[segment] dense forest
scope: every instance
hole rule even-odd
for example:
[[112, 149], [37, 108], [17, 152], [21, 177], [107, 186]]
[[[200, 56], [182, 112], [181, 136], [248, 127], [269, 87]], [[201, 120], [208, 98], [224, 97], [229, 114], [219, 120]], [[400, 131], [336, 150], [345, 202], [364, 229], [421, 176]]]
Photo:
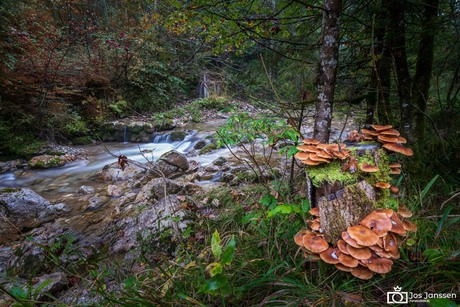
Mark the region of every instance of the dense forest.
[[[0, 11], [0, 161], [25, 161], [27, 172], [33, 157], [44, 154], [49, 145], [82, 147], [119, 139], [109, 136], [112, 123], [148, 122], [155, 133], [177, 127], [183, 122], [206, 123], [211, 113], [229, 120], [209, 139], [203, 139], [207, 153], [227, 147], [245, 172], [227, 171], [215, 161], [215, 172], [223, 172], [221, 185], [196, 192], [187, 181], [198, 182], [190, 173], [189, 159], [180, 176], [161, 170], [169, 190], [177, 178], [182, 188], [154, 197], [158, 203], [171, 197], [195, 216], [184, 229], [143, 235], [135, 234], [137, 252], [122, 257], [105, 233], [86, 246], [82, 238], [63, 232], [52, 241], [38, 235], [38, 224], [18, 230], [8, 218], [8, 204], [0, 199], [0, 216], [22, 234], [21, 239], [0, 239], [0, 260], [5, 260], [4, 270], [0, 265], [0, 306], [62, 306], [79, 305], [114, 306], [201, 305], [225, 306], [267, 305], [276, 306], [375, 306], [388, 304], [388, 295], [398, 286], [415, 301], [417, 294], [443, 294], [423, 304], [434, 306], [456, 306], [460, 301], [460, 223], [459, 206], [460, 184], [460, 2], [453, 0], [354, 0], [243, 0], [239, 1], [183, 0], [1, 0]], [[305, 228], [312, 235], [315, 222], [331, 223], [323, 213], [312, 214], [311, 209], [332, 204], [321, 204], [322, 191], [358, 183], [362, 178], [373, 185], [378, 181], [389, 181], [393, 190], [375, 191], [375, 209], [411, 210], [416, 231], [404, 231], [394, 262], [391, 272], [369, 278], [337, 270], [333, 265], [324, 263], [305, 245], [305, 233], [298, 233]], [[147, 175], [136, 184], [127, 181], [122, 194], [137, 193], [126, 203], [117, 205], [117, 214], [133, 216], [129, 208], [146, 200], [145, 187], [151, 187], [148, 166], [139, 165]], [[15, 264], [25, 260], [27, 242], [42, 251], [46, 265], [23, 271]], [[348, 134], [348, 141], [378, 144], [363, 155], [341, 157], [341, 144]], [[318, 146], [336, 144], [339, 152], [326, 158], [324, 167], [308, 155], [311, 145]], [[42, 276], [59, 272], [66, 276], [66, 283], [58, 288], [47, 287], [53, 282], [42, 283]], [[379, 147], [394, 138], [401, 148], [410, 148], [412, 153], [395, 155]], [[137, 164], [124, 155], [112, 154], [118, 172]], [[131, 228], [113, 219], [116, 236], [127, 236]], [[364, 175], [363, 164], [381, 164], [377, 175]], [[137, 214], [154, 206], [147, 201], [136, 209]], [[327, 248], [333, 248], [332, 233], [326, 232]], [[13, 192], [0, 181], [1, 194]], [[126, 127], [119, 132], [122, 141], [126, 141]], [[88, 245], [93, 252], [83, 258]], [[384, 246], [376, 247], [379, 252], [388, 252]], [[356, 131], [344, 131], [351, 123]], [[15, 258], [5, 254], [16, 249]], [[391, 178], [381, 169], [398, 175]], [[107, 195], [117, 198], [113, 191]]]

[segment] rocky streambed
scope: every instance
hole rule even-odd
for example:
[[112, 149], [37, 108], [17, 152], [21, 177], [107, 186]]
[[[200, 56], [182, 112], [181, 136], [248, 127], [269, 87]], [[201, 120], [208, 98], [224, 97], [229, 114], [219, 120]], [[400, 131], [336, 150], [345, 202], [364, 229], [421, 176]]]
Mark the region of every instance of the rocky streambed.
[[[86, 304], [96, 300], [72, 272], [79, 271], [82, 267], [107, 255], [131, 263], [141, 255], [144, 242], [149, 242], [150, 257], [154, 259], [159, 253], [174, 258], [175, 245], [179, 242], [190, 221], [203, 218], [211, 218], [219, 202], [203, 197], [209, 187], [221, 184], [236, 186], [256, 180], [248, 166], [233, 157], [227, 149], [217, 147], [210, 136], [225, 121], [221, 120], [156, 135], [150, 143], [137, 144], [129, 143], [109, 143], [76, 147], [80, 160], [71, 158], [62, 166], [46, 169], [23, 168], [0, 175], [0, 282], [8, 290], [18, 286], [26, 289], [31, 280], [37, 291], [37, 299], [43, 298], [46, 292], [53, 294], [64, 304]], [[120, 154], [128, 157], [128, 163], [123, 170], [116, 160]], [[0, 305], [10, 302], [10, 296], [0, 296]], [[341, 128], [333, 128], [337, 137]], [[350, 125], [345, 132], [355, 128]], [[309, 128], [305, 127], [306, 135]]]

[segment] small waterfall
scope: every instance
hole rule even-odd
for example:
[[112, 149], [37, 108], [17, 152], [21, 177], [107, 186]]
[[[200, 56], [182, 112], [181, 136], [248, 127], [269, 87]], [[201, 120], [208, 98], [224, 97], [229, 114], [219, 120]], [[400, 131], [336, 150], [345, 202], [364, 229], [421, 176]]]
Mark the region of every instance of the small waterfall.
[[170, 134], [156, 134], [158, 135], [154, 135], [152, 142], [153, 143], [172, 143], [171, 136]]
[[123, 143], [126, 143], [124, 144], [128, 143], [127, 136], [128, 129], [127, 126], [124, 126], [124, 130]]

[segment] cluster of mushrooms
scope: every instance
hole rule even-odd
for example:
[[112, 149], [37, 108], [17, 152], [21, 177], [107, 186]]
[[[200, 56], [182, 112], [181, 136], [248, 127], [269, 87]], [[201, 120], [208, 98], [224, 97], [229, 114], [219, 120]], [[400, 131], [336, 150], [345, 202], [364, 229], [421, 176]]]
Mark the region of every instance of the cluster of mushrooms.
[[372, 278], [375, 273], [384, 274], [391, 271], [393, 263], [393, 259], [399, 259], [400, 255], [399, 250], [401, 243], [401, 237], [404, 237], [408, 231], [416, 231], [416, 225], [407, 219], [413, 215], [407, 208], [400, 204], [396, 213], [391, 209], [379, 209], [375, 210], [368, 215], [357, 225], [348, 227], [342, 234], [342, 239], [339, 240], [332, 246], [325, 240], [319, 219], [319, 211], [317, 207], [310, 210], [310, 214], [317, 217], [309, 222], [309, 229], [298, 232], [294, 238], [295, 243], [303, 250], [305, 257], [312, 259], [317, 259], [318, 257], [325, 262], [330, 264], [334, 264], [336, 268], [342, 271], [349, 272], [355, 277], [366, 280]]
[[307, 165], [314, 166], [324, 163], [330, 163], [332, 160], [337, 159], [343, 160], [349, 157], [349, 151], [345, 150], [346, 144], [325, 144], [318, 141], [312, 138], [307, 138], [302, 141], [303, 145], [297, 146], [297, 149], [301, 151], [295, 154], [295, 156], [298, 160]]
[[[372, 278], [375, 273], [382, 274], [388, 273], [392, 269], [393, 259], [400, 259], [399, 249], [402, 238], [406, 236], [407, 232], [416, 231], [416, 225], [407, 219], [413, 214], [403, 205], [399, 204], [399, 209], [395, 212], [391, 209], [377, 209], [370, 213], [357, 225], [351, 226], [342, 232], [342, 238], [332, 245], [325, 240], [319, 217], [319, 208], [312, 208], [309, 213], [317, 218], [307, 221], [309, 229], [299, 231], [295, 236], [294, 240], [304, 252], [304, 256], [311, 259], [321, 259], [328, 264], [334, 264], [337, 269], [347, 272], [358, 278], [366, 280]], [[324, 163], [329, 163], [335, 159], [345, 160], [342, 167], [342, 171], [349, 170], [352, 174], [358, 169], [358, 162], [346, 149], [346, 144], [323, 144], [312, 138], [303, 140], [303, 144], [296, 148], [301, 151], [294, 156], [302, 163], [310, 166], [314, 166]], [[347, 137], [348, 142], [378, 141], [390, 153], [394, 152], [409, 156], [413, 156], [413, 151], [403, 146], [406, 141], [391, 125], [371, 125], [373, 130], [361, 129], [361, 134], [354, 130]], [[390, 189], [391, 194], [397, 194], [399, 189], [386, 182], [376, 182], [375, 187], [381, 189]], [[364, 173], [378, 172], [379, 168], [374, 165], [362, 163], [359, 168]], [[401, 165], [397, 163], [389, 163], [389, 175], [396, 175], [401, 173]]]
[[359, 138], [362, 134], [362, 140], [367, 141], [377, 141], [383, 144], [382, 147], [386, 149], [391, 152], [396, 152], [408, 156], [413, 156], [413, 151], [409, 148], [404, 147], [402, 144], [406, 144], [407, 140], [401, 136], [399, 132], [390, 125], [371, 125], [373, 130], [361, 129], [361, 134], [355, 134], [354, 131], [350, 134], [349, 138], [354, 139]]

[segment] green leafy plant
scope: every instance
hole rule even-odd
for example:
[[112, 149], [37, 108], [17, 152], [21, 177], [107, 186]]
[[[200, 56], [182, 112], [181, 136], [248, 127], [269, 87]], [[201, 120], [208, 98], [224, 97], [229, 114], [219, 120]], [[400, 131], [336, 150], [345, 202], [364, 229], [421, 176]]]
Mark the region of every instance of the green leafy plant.
[[128, 104], [125, 100], [120, 100], [110, 105], [109, 106], [110, 110], [118, 116], [122, 116], [126, 111], [127, 110]]
[[234, 259], [236, 243], [233, 235], [225, 247], [222, 246], [219, 232], [216, 230], [213, 234], [211, 240], [211, 250], [214, 257], [214, 262], [210, 263], [205, 269], [210, 278], [206, 279], [198, 291], [216, 296], [229, 293], [231, 289], [226, 275], [224, 271], [224, 267], [229, 266]]
[[[274, 166], [276, 162], [274, 153], [277, 146], [281, 144], [285, 147], [279, 153], [291, 155], [296, 152], [294, 145], [299, 135], [296, 130], [285, 122], [275, 118], [267, 116], [253, 117], [248, 114], [243, 112], [230, 117], [226, 125], [217, 131], [218, 139], [218, 146], [225, 145], [232, 153], [237, 158], [248, 166], [257, 177], [260, 182], [266, 183], [270, 177], [275, 178], [280, 178], [279, 174]], [[242, 151], [243, 155], [237, 155], [234, 151], [235, 146]]]

